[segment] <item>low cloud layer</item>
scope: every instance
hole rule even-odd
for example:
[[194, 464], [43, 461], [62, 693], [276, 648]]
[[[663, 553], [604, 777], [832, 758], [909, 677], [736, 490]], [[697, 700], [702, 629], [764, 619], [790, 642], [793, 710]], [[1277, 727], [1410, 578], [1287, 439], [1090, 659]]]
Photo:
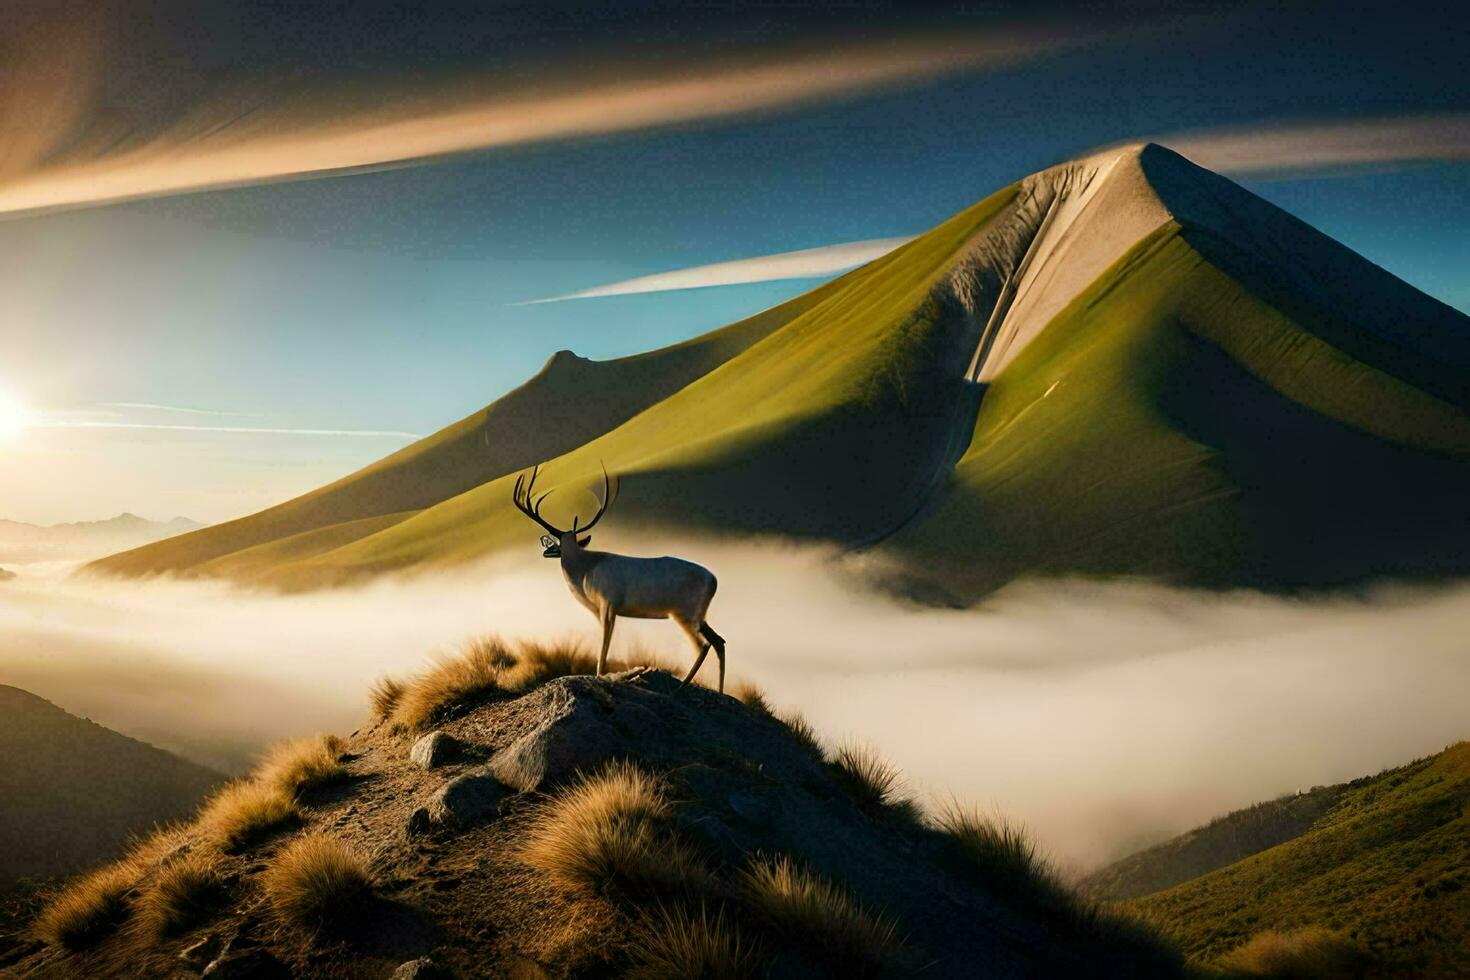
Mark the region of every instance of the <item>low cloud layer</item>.
[[[869, 741], [908, 772], [913, 790], [930, 801], [955, 795], [1021, 818], [1071, 868], [1085, 867], [1256, 800], [1361, 775], [1432, 752], [1467, 734], [1462, 692], [1470, 688], [1470, 643], [1461, 627], [1470, 615], [1470, 585], [1429, 592], [1386, 590], [1367, 600], [1295, 601], [1246, 593], [1213, 595], [1139, 584], [1023, 583], [971, 612], [914, 609], [845, 588], [821, 553], [684, 543], [677, 549], [716, 568], [722, 582], [710, 620], [729, 639], [731, 675], [758, 681], [778, 704], [801, 709], [828, 738]], [[110, 583], [74, 581], [31, 568], [0, 588], [0, 682], [21, 686], [107, 725], [222, 766], [241, 767], [261, 744], [292, 733], [354, 730], [363, 720], [366, 685], [381, 672], [412, 672], [429, 655], [486, 630], [513, 636], [596, 636], [593, 620], [569, 598], [552, 563], [529, 558], [454, 575], [378, 583], [363, 589], [284, 597], [240, 593], [214, 583]], [[640, 643], [687, 663], [683, 639], [666, 623], [623, 621], [614, 649]], [[668, 542], [645, 542], [629, 550], [662, 554]]]

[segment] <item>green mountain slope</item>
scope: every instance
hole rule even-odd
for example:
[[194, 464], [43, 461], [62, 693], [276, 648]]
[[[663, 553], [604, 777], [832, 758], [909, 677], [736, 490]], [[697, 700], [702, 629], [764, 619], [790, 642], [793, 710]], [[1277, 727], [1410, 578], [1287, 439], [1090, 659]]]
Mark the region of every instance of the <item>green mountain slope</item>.
[[822, 288], [708, 334], [665, 349], [606, 362], [596, 362], [559, 350], [536, 376], [481, 410], [343, 479], [256, 514], [115, 556], [94, 564], [98, 570], [129, 575], [196, 570], [217, 561], [208, 571], [229, 574], [308, 556], [391, 526], [419, 511], [481, 484], [569, 450], [610, 429], [680, 389], [821, 300]]
[[[1321, 814], [1283, 842], [1180, 885], [1132, 900], [1129, 905], [1179, 939], [1191, 955], [1207, 960], [1216, 958], [1263, 930], [1320, 926], [1346, 933], [1376, 956], [1384, 974], [1398, 976], [1470, 976], [1470, 743], [1461, 742], [1432, 757], [1330, 789], [1337, 797]], [[1170, 863], [1180, 845], [1178, 841], [1127, 860], [1133, 863]], [[1255, 819], [1246, 810], [1188, 835], [1180, 841], [1218, 833], [1223, 826]]]
[[[98, 567], [126, 573], [187, 568], [298, 589], [384, 571], [458, 563], [533, 541], [536, 532], [509, 504], [514, 470], [547, 459], [546, 486], [564, 487], [546, 506], [568, 523], [604, 463], [625, 478], [612, 528], [670, 526], [727, 534], [776, 534], [880, 549], [897, 587], [943, 601], [966, 604], [1018, 575], [1034, 573], [1140, 574], [1205, 585], [1323, 586], [1381, 576], [1441, 575], [1470, 569], [1470, 384], [1470, 321], [1265, 202], [1162, 148], [1148, 145], [1063, 164], [1006, 188], [897, 251], [745, 325], [691, 370], [666, 370], [580, 431], [571, 422], [515, 444], [509, 434], [492, 438], [494, 466], [473, 418], [346, 481], [283, 508], [318, 508], [313, 522], [243, 543], [205, 532], [165, 547], [112, 557]], [[537, 405], [574, 420], [597, 399], [577, 385], [533, 383]], [[442, 442], [479, 462], [442, 481], [431, 464]], [[487, 418], [511, 418], [516, 392], [492, 406]], [[394, 490], [354, 507], [379, 483]], [[703, 352], [720, 332], [689, 343]]]

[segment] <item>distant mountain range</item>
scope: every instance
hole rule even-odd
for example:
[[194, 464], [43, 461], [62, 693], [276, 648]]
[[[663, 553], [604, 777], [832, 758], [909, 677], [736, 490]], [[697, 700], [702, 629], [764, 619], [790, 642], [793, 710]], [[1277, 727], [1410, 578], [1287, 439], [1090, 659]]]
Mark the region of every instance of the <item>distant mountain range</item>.
[[0, 889], [23, 877], [59, 875], [74, 872], [117, 854], [130, 834], [145, 832], [155, 823], [185, 816], [198, 804], [205, 793], [224, 779], [220, 774], [76, 716], [35, 695], [14, 687], [0, 685], [0, 840]]
[[1312, 926], [1334, 929], [1363, 947], [1378, 961], [1372, 976], [1437, 977], [1470, 976], [1470, 742], [1460, 742], [1435, 755], [1382, 773], [1242, 810], [1095, 872], [1082, 887], [1099, 898], [1121, 899], [1182, 942], [1188, 954], [1210, 961], [1266, 929], [1283, 931]]
[[943, 603], [967, 604], [1022, 574], [1144, 575], [1187, 584], [1298, 589], [1388, 576], [1417, 578], [1470, 572], [1470, 320], [1244, 189], [1154, 144], [1063, 163], [1008, 186], [887, 256], [752, 318], [660, 351], [599, 363], [561, 351], [531, 381], [469, 417], [323, 489], [241, 519], [97, 561], [92, 568], [125, 576], [178, 571], [304, 589], [399, 569], [454, 565], [509, 548], [533, 549], [538, 532], [510, 504], [516, 472], [548, 460], [542, 486], [565, 488], [546, 502], [554, 522], [587, 507], [602, 464], [623, 475], [623, 493], [601, 536], [652, 526], [734, 535], [771, 534], [881, 551], [893, 587]]
[[56, 560], [90, 559], [137, 547], [201, 528], [202, 524], [180, 517], [164, 522], [149, 521], [128, 512], [109, 519], [89, 522], [66, 523], [44, 526], [0, 519], [0, 563], [25, 563]]

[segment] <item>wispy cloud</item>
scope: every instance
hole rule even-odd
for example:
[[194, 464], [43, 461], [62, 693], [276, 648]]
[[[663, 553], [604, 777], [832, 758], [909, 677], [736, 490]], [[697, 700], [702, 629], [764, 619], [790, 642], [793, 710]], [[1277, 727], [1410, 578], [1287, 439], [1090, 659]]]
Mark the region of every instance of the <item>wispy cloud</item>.
[[145, 402], [102, 402], [96, 404], [102, 408], [118, 408], [195, 415], [221, 417], [254, 418], [264, 417], [264, 413], [228, 411], [177, 406]]
[[533, 305], [577, 299], [656, 292], [824, 276], [856, 267], [880, 257], [913, 240], [911, 236], [842, 243], [814, 248], [740, 259], [664, 272], [616, 282], [557, 296], [527, 301], [515, 305]]
[[1296, 174], [1372, 165], [1400, 165], [1431, 161], [1470, 161], [1470, 112], [1429, 115], [1371, 117], [1343, 120], [1309, 120], [1178, 133], [1147, 138], [1169, 147], [1208, 169], [1239, 175], [1264, 174]]
[[[542, 74], [523, 87], [492, 77], [410, 88], [385, 86], [356, 110], [345, 110], [340, 96], [292, 88], [289, 102], [268, 87], [242, 112], [241, 92], [214, 105], [206, 92], [188, 103], [195, 108], [185, 118], [152, 120], [146, 140], [120, 142], [117, 149], [67, 160], [64, 155], [34, 153], [0, 188], [0, 212], [29, 211], [244, 184], [296, 176], [398, 165], [458, 152], [636, 130], [736, 116], [842, 98], [965, 71], [992, 70], [1112, 37], [1116, 30], [1034, 24], [873, 39], [823, 40], [775, 52], [754, 50], [698, 60], [579, 62], [574, 78]], [[12, 86], [13, 102], [28, 111], [31, 86], [38, 97], [55, 95], [54, 73], [41, 64], [31, 84]], [[76, 133], [57, 132], [38, 139], [37, 147], [92, 146]], [[67, 126], [83, 125], [89, 114], [52, 105], [45, 119]], [[85, 84], [72, 97], [79, 102], [97, 97]]]
[[59, 418], [42, 418], [29, 423], [34, 428], [143, 430], [153, 430], [185, 432], [286, 435], [303, 436], [350, 437], [371, 437], [416, 440], [424, 437], [420, 434], [396, 430], [334, 429], [164, 424], [63, 419]]

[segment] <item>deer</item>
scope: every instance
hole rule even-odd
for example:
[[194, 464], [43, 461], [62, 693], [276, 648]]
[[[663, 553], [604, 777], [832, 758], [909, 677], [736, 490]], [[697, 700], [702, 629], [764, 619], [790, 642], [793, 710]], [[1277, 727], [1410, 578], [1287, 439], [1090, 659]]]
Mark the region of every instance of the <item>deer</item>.
[[719, 667], [719, 692], [723, 694], [726, 663], [724, 639], [711, 628], [705, 617], [718, 585], [714, 573], [699, 564], [676, 557], [643, 558], [590, 550], [591, 532], [617, 497], [620, 480], [610, 477], [603, 466], [603, 487], [596, 514], [584, 526], [576, 515], [569, 530], [558, 529], [540, 514], [541, 504], [552, 491], [533, 496], [540, 469], [539, 464], [518, 475], [513, 491], [513, 505], [547, 532], [541, 538], [544, 558], [557, 558], [572, 595], [600, 621], [602, 632], [596, 675], [603, 676], [617, 617], [673, 620], [695, 646], [696, 660], [680, 685], [681, 692], [699, 672], [711, 647], [716, 651]]

